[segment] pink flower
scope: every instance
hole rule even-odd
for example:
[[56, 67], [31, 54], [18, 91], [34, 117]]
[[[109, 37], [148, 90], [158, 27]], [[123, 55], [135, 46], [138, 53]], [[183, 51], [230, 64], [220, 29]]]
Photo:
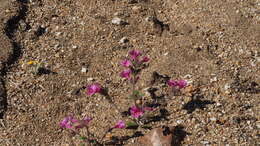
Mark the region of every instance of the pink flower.
[[133, 106], [130, 108], [130, 112], [132, 117], [137, 118], [141, 117], [144, 113], [144, 110], [143, 109], [138, 107], [134, 105], [135, 106]]
[[137, 57], [141, 55], [141, 51], [137, 50], [131, 50], [129, 53], [130, 56], [132, 60], [136, 60]]
[[142, 62], [147, 62], [151, 59], [147, 56], [144, 56], [141, 61]]
[[122, 61], [121, 64], [122, 66], [127, 67], [131, 66], [132, 65], [131, 61], [130, 61], [126, 59]]
[[120, 74], [121, 77], [124, 78], [130, 79], [130, 76], [132, 72], [131, 69], [125, 69], [127, 70], [123, 70]]
[[122, 129], [126, 127], [125, 122], [121, 120], [119, 120], [113, 128], [117, 128]]
[[167, 83], [169, 86], [174, 87], [178, 85], [178, 82], [174, 80], [169, 80]]
[[65, 128], [69, 129], [74, 130], [85, 127], [92, 119], [88, 117], [84, 118], [83, 120], [79, 120], [75, 118], [72, 116], [68, 116], [66, 117], [61, 121], [59, 125], [62, 127], [60, 128]]
[[179, 80], [178, 83], [178, 85], [180, 89], [183, 88], [187, 86], [187, 81], [185, 80]]
[[79, 121], [72, 116], [68, 116], [66, 117], [61, 121], [59, 125], [63, 128], [73, 129], [71, 128], [73, 128], [73, 124]]
[[187, 86], [187, 81], [185, 80], [176, 80], [178, 81], [174, 80], [170, 80], [167, 82], [169, 86], [174, 87], [179, 87], [177, 88], [181, 89]]
[[101, 86], [97, 83], [95, 84], [94, 84], [87, 86], [87, 95], [91, 95], [90, 96], [95, 94], [96, 93], [97, 93], [101, 91]]

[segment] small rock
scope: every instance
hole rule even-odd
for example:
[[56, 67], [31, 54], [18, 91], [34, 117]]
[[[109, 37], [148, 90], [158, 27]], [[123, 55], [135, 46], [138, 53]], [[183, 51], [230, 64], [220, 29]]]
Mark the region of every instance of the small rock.
[[180, 124], [184, 121], [182, 120], [178, 120], [176, 121], [178, 125], [179, 124]]
[[217, 118], [213, 117], [209, 119], [212, 121], [216, 121], [216, 119]]
[[202, 144], [207, 145], [209, 144], [209, 141], [201, 141]]
[[120, 18], [116, 17], [112, 19], [112, 24], [118, 25], [122, 25], [126, 23], [127, 22], [125, 22]]
[[217, 77], [214, 77], [210, 79], [211, 84], [212, 82], [216, 82], [217, 81]]
[[115, 16], [117, 16], [122, 15], [118, 12], [115, 12], [114, 15]]
[[133, 6], [132, 9], [134, 12], [139, 12], [140, 11], [142, 7], [140, 6]]
[[87, 72], [87, 68], [83, 67], [82, 67], [81, 71], [82, 73], [86, 73]]
[[61, 32], [56, 32], [55, 35], [57, 36], [59, 36], [63, 33]]
[[171, 146], [172, 140], [172, 135], [173, 137], [172, 133], [169, 128], [156, 128], [150, 131], [150, 132], [139, 138], [139, 142], [143, 145], [141, 146]]
[[93, 78], [89, 77], [91, 78], [87, 78], [87, 81], [93, 81], [95, 79]]
[[227, 84], [225, 84], [224, 89], [227, 90], [231, 87], [230, 86], [227, 82]]
[[122, 37], [124, 38], [120, 39], [119, 43], [123, 43], [121, 44], [128, 42], [129, 41], [126, 37]]
[[150, 22], [150, 21], [154, 21], [155, 18], [153, 16], [149, 16], [145, 18], [145, 21]]
[[221, 106], [222, 104], [218, 102], [217, 101], [216, 106]]
[[75, 45], [72, 46], [73, 49], [77, 49], [78, 47]]
[[259, 130], [260, 128], [260, 123], [257, 123], [256, 126]]

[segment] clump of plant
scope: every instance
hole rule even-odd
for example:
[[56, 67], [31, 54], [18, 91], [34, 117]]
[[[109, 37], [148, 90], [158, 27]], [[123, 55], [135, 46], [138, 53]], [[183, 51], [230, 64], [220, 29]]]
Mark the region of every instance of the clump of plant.
[[28, 61], [27, 64], [28, 64], [30, 69], [28, 70], [35, 75], [36, 75], [40, 74], [43, 69], [44, 71], [44, 67], [43, 63], [41, 63], [37, 61]]
[[[93, 138], [95, 137], [90, 138], [92, 134], [90, 134], [88, 129], [88, 125], [92, 118], [85, 118], [82, 120], [78, 120], [70, 116], [65, 118], [61, 123], [60, 127], [68, 129], [74, 133], [79, 135], [79, 129], [83, 128], [87, 128], [88, 133], [87, 137], [80, 136], [85, 142], [94, 143], [92, 142], [98, 143], [102, 143], [105, 136], [114, 129], [121, 129], [133, 127], [139, 127], [146, 128], [150, 126], [145, 124], [141, 122], [152, 113], [157, 110], [153, 107], [146, 106], [143, 101], [144, 99], [144, 94], [136, 87], [138, 82], [140, 78], [140, 74], [143, 69], [149, 65], [147, 64], [150, 60], [150, 58], [142, 53], [141, 51], [137, 50], [131, 50], [126, 58], [121, 61], [120, 64], [124, 69], [119, 73], [120, 77], [124, 78], [131, 86], [131, 92], [129, 96], [132, 101], [132, 105], [130, 106], [128, 112], [130, 117], [125, 121], [121, 119], [112, 127], [107, 130], [104, 135], [100, 140]], [[99, 83], [94, 83], [86, 87], [86, 93], [89, 97], [97, 93], [104, 95], [109, 98], [110, 103], [113, 103], [111, 99]], [[184, 80], [168, 80], [168, 85], [172, 88], [173, 92], [179, 92], [179, 90], [187, 86], [187, 82]]]

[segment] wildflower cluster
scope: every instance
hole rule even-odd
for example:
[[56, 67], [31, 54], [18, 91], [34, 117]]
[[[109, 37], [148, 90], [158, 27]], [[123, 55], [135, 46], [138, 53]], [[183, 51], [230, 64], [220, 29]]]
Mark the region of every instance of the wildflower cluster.
[[139, 78], [138, 74], [143, 67], [144, 67], [144, 63], [148, 62], [150, 60], [148, 56], [143, 56], [142, 52], [138, 50], [133, 50], [129, 52], [129, 57], [121, 61], [121, 65], [126, 68], [120, 74], [121, 77], [130, 80], [133, 84], [136, 83]]
[[[128, 54], [127, 58], [126, 58], [119, 63], [124, 67], [124, 70], [120, 73], [120, 77], [121, 77], [127, 80], [132, 85], [132, 89], [131, 96], [134, 100], [133, 104], [129, 109], [129, 113], [131, 116], [131, 120], [134, 120], [134, 122], [130, 122], [126, 123], [126, 122], [122, 120], [118, 120], [116, 124], [112, 127], [107, 130], [101, 140], [101, 142], [106, 135], [114, 129], [123, 129], [127, 127], [133, 126], [139, 126], [140, 123], [139, 120], [144, 117], [145, 113], [155, 111], [155, 108], [145, 106], [142, 102], [143, 98], [143, 94], [139, 91], [136, 89], [136, 85], [140, 77], [140, 71], [145, 68], [147, 64], [146, 63], [150, 61], [149, 57], [144, 55], [141, 51], [137, 50], [131, 50]], [[89, 122], [93, 119], [87, 117], [81, 120], [76, 119], [72, 116], [67, 116], [69, 117], [65, 117], [60, 123], [60, 126], [63, 128], [69, 129], [73, 131], [74, 132], [78, 132], [79, 129], [86, 127], [88, 127]], [[100, 84], [96, 83], [86, 86], [86, 95], [91, 96], [98, 93], [104, 95], [108, 96], [109, 95], [103, 93], [104, 90]], [[186, 87], [188, 83], [184, 80], [170, 80], [166, 83], [175, 90], [179, 90]]]

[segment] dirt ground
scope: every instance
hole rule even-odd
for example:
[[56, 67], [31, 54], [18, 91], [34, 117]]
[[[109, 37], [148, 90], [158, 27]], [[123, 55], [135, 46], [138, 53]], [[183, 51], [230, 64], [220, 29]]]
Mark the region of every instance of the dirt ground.
[[[127, 120], [101, 95], [87, 96], [84, 90], [77, 90], [87, 85], [96, 82], [109, 89], [109, 94], [121, 112], [126, 111], [132, 103], [128, 98], [131, 87], [118, 75], [122, 69], [119, 63], [131, 49], [139, 49], [146, 53], [151, 59], [148, 68], [143, 70], [138, 86], [140, 90], [144, 92], [147, 100], [151, 100], [151, 94], [146, 93], [148, 89], [156, 89], [155, 96], [162, 96], [160, 108], [164, 108], [167, 113], [163, 119], [149, 123], [154, 128], [164, 125], [168, 126], [179, 127], [174, 134], [174, 145], [220, 145], [233, 146], [237, 145], [254, 146], [259, 145], [260, 89], [260, 0], [75, 0], [12, 0], [8, 1], [0, 0], [1, 19], [0, 50], [1, 71], [1, 77], [3, 81], [3, 99], [7, 99], [7, 109], [1, 108], [3, 116], [0, 120], [0, 145], [34, 145], [79, 145], [80, 141], [76, 137], [72, 137], [67, 131], [61, 129], [58, 124], [65, 116], [72, 114], [79, 118], [87, 116], [94, 118], [90, 124], [90, 130], [96, 138], [101, 138], [108, 127], [112, 127], [118, 119]], [[158, 77], [152, 85], [154, 71], [163, 76], [168, 76], [172, 79], [187, 79], [192, 89], [180, 96], [173, 96], [167, 92], [168, 88]], [[35, 60], [43, 63], [46, 71], [39, 75], [31, 74], [27, 61]], [[119, 137], [126, 136], [130, 137], [137, 131], [127, 130], [114, 130], [112, 135]], [[138, 146], [138, 137], [132, 137], [124, 140], [120, 145], [133, 146]], [[121, 19], [121, 24], [113, 24], [112, 20], [117, 17]], [[139, 133], [146, 134], [150, 130], [138, 129]], [[119, 42], [124, 36], [130, 41], [124, 42]], [[2, 38], [6, 39], [10, 47], [4, 43]], [[0, 102], [2, 107], [6, 106], [6, 102]], [[87, 72], [81, 72], [82, 68], [87, 68]], [[10, 59], [5, 59], [8, 54]], [[75, 90], [80, 92], [75, 94]]]

